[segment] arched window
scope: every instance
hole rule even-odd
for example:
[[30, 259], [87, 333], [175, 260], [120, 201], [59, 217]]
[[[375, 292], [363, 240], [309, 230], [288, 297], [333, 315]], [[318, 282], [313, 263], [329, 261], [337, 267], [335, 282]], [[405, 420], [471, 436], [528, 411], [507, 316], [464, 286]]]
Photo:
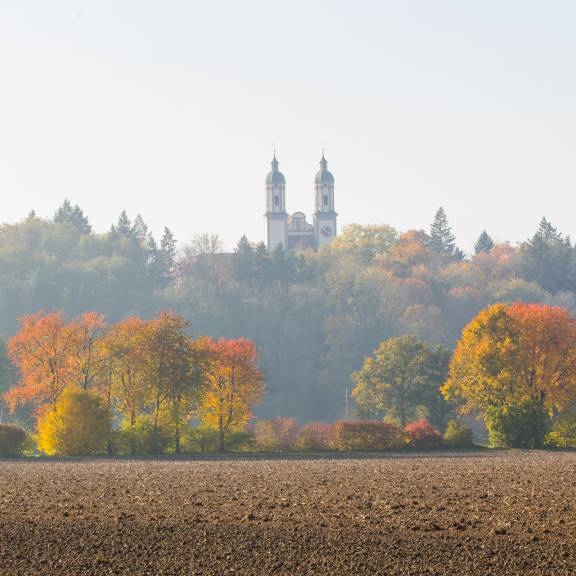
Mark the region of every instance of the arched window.
[[279, 205], [279, 198], [280, 197], [276, 196], [274, 198], [274, 204], [277, 208]]

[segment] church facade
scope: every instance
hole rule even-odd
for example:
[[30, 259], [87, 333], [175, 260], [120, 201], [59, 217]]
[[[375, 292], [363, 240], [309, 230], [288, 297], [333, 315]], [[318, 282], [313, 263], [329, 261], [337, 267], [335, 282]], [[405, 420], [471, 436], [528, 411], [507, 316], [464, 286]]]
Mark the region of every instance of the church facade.
[[300, 211], [289, 215], [286, 211], [286, 182], [284, 176], [279, 170], [279, 164], [274, 154], [271, 164], [271, 170], [267, 176], [265, 188], [266, 194], [266, 205], [265, 222], [266, 244], [269, 251], [273, 251], [280, 245], [283, 249], [292, 251], [315, 250], [326, 244], [330, 243], [337, 233], [337, 216], [334, 203], [334, 178], [327, 168], [327, 162], [323, 154], [320, 163], [320, 169], [316, 175], [314, 185], [314, 202], [315, 210], [312, 223], [307, 222], [305, 214]]

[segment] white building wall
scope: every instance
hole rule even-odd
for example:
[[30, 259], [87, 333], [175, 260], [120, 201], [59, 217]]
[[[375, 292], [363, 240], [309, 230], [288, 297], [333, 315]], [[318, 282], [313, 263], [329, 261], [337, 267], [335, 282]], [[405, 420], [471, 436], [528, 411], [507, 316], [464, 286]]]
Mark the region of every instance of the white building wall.
[[280, 243], [285, 250], [287, 242], [287, 217], [275, 218], [270, 213], [266, 217], [266, 232], [267, 246], [269, 251], [273, 251]]

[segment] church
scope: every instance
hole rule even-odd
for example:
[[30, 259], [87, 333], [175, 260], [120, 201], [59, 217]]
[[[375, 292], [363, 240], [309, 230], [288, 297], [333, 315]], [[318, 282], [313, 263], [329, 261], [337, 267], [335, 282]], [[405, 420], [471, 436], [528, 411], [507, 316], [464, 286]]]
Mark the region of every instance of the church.
[[323, 153], [320, 163], [320, 169], [315, 176], [314, 189], [315, 210], [312, 224], [308, 223], [304, 212], [295, 212], [290, 215], [286, 212], [286, 182], [284, 176], [279, 170], [279, 165], [275, 153], [271, 165], [271, 170], [267, 176], [265, 188], [266, 192], [266, 211], [265, 215], [266, 237], [266, 244], [269, 251], [273, 251], [279, 244], [283, 248], [290, 251], [315, 250], [331, 242], [337, 232], [337, 215], [334, 204], [334, 178], [327, 168], [327, 162]]

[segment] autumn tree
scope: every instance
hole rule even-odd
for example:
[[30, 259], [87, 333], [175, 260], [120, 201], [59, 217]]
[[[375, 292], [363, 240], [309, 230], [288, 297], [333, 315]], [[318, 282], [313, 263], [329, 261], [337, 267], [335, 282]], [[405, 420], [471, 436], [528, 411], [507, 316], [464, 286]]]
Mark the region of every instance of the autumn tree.
[[225, 451], [226, 436], [231, 432], [242, 430], [251, 416], [251, 408], [259, 402], [264, 391], [263, 377], [257, 365], [257, 353], [255, 345], [249, 340], [242, 338], [234, 340], [217, 340], [207, 337], [198, 342], [199, 348], [207, 352], [209, 357], [206, 375], [206, 384], [199, 410], [200, 419], [207, 427], [217, 430], [219, 437], [219, 451]]
[[[391, 338], [382, 342], [370, 357], [366, 358], [362, 369], [351, 376], [356, 386], [352, 392], [363, 415], [383, 415], [397, 419], [403, 428], [408, 421], [416, 416], [419, 408], [431, 409], [439, 415], [442, 409], [435, 405], [442, 403], [438, 390], [440, 385], [444, 380], [449, 360], [449, 352], [441, 347], [432, 348], [424, 341], [419, 340], [412, 336], [404, 336]], [[444, 421], [448, 410], [441, 417]]]
[[157, 436], [161, 411], [165, 408], [171, 424], [176, 454], [180, 451], [180, 430], [183, 420], [190, 417], [199, 400], [200, 388], [204, 380], [205, 356], [186, 332], [189, 325], [182, 317], [170, 312], [162, 312], [147, 324], [144, 354], [144, 360], [153, 415], [153, 434]]
[[104, 452], [111, 432], [111, 423], [112, 417], [102, 398], [94, 392], [83, 390], [75, 386], [71, 386], [63, 391], [59, 397], [54, 410], [46, 410], [40, 417], [38, 423], [38, 448], [49, 455], [78, 456], [97, 454]]
[[9, 357], [19, 369], [22, 379], [4, 395], [12, 411], [19, 405], [30, 404], [38, 406], [48, 402], [54, 411], [58, 397], [66, 386], [74, 382], [74, 372], [71, 359], [71, 353], [74, 347], [74, 338], [73, 333], [66, 321], [62, 312], [55, 312], [47, 314], [39, 313], [22, 318], [20, 331], [8, 341]]
[[344, 227], [331, 244], [331, 248], [360, 255], [367, 262], [371, 261], [375, 256], [387, 254], [389, 249], [396, 241], [398, 237], [396, 230], [389, 226], [384, 224], [365, 225], [351, 224]]
[[85, 312], [67, 325], [71, 333], [70, 361], [71, 377], [74, 382], [86, 390], [94, 386], [96, 381], [105, 369], [106, 351], [104, 344], [107, 329], [104, 317], [96, 312]]
[[389, 270], [396, 276], [405, 278], [413, 276], [416, 270], [427, 269], [434, 257], [434, 253], [430, 247], [430, 236], [424, 231], [409, 230], [400, 236], [397, 242], [390, 247], [387, 255], [378, 260], [381, 266]]
[[144, 411], [146, 400], [150, 394], [148, 383], [146, 367], [146, 353], [148, 341], [148, 327], [145, 321], [137, 317], [130, 317], [113, 326], [108, 333], [105, 344], [110, 359], [107, 368], [109, 372], [109, 394], [115, 408], [127, 419], [129, 432], [134, 433], [137, 417]]
[[[450, 365], [449, 379], [443, 388], [445, 397], [460, 404], [463, 412], [482, 411], [486, 418], [508, 425], [500, 416], [508, 413], [519, 422], [536, 421], [536, 416], [525, 416], [527, 409], [544, 411], [550, 415], [560, 414], [576, 404], [576, 322], [565, 309], [538, 304], [513, 303], [493, 305], [479, 313], [464, 330]], [[542, 437], [534, 443], [541, 443]]]

